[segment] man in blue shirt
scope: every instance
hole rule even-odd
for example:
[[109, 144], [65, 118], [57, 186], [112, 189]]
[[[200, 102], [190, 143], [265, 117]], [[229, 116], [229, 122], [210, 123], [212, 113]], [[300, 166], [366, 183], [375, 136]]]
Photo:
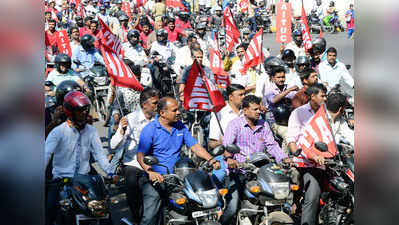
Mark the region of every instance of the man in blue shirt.
[[166, 168], [158, 166], [150, 166], [144, 163], [143, 159], [145, 155], [151, 155], [155, 157], [159, 160], [159, 164], [166, 166], [173, 173], [173, 167], [180, 157], [180, 149], [184, 144], [199, 157], [207, 160], [214, 169], [220, 169], [220, 163], [214, 159], [203, 147], [199, 145], [182, 122], [178, 120], [180, 113], [178, 109], [178, 104], [176, 100], [170, 97], [163, 97], [158, 104], [158, 115], [143, 129], [141, 133], [138, 147], [137, 160], [148, 176], [143, 176], [139, 182], [143, 195], [143, 215], [140, 225], [152, 225], [159, 224], [161, 217], [161, 193], [165, 192], [165, 186], [153, 186], [151, 182], [163, 183], [163, 178], [161, 174], [167, 174]]
[[[105, 65], [103, 58], [99, 52], [94, 46], [95, 39], [92, 35], [88, 34], [86, 34], [82, 36], [81, 41], [81, 45], [75, 48], [72, 53], [72, 68], [76, 73], [80, 74], [82, 78], [86, 77], [88, 73], [87, 74], [87, 70], [88, 70], [94, 66], [94, 64], [99, 63], [103, 65]], [[75, 62], [79, 62], [78, 64]]]

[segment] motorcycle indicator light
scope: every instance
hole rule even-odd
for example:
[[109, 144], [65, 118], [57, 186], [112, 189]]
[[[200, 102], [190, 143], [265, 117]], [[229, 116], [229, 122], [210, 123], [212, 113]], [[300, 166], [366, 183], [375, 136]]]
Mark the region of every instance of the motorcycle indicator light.
[[228, 191], [228, 189], [220, 189], [219, 192], [220, 195], [223, 196], [227, 195]]
[[299, 186], [297, 185], [291, 185], [291, 190], [294, 191], [298, 191], [299, 190]]
[[176, 204], [181, 205], [185, 204], [186, 200], [185, 198], [179, 198], [175, 200]]
[[88, 190], [85, 190], [83, 189], [79, 186], [75, 186], [74, 188], [79, 191], [82, 195], [86, 195], [88, 192]]
[[260, 187], [258, 186], [254, 186], [250, 187], [250, 192], [255, 193], [259, 193], [260, 191]]

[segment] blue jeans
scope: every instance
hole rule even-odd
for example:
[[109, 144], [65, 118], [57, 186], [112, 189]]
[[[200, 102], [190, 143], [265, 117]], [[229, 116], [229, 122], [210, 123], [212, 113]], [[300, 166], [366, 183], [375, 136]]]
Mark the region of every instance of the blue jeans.
[[354, 29], [348, 29], [347, 34], [348, 34], [348, 38], [349, 38], [353, 35], [354, 31]]
[[257, 29], [256, 23], [256, 19], [255, 17], [251, 17], [250, 19], [249, 17], [250, 25], [250, 29], [252, 33], [256, 33]]

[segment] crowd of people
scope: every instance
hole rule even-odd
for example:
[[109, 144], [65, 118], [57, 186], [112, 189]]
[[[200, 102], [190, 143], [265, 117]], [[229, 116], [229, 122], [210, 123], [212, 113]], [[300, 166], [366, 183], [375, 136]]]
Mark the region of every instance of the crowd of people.
[[[340, 84], [354, 89], [354, 79], [343, 62], [339, 59], [339, 50], [327, 44], [326, 38], [313, 38], [313, 47], [306, 52], [300, 30], [292, 31], [292, 42], [280, 48], [280, 54], [272, 56], [266, 48], [262, 49], [265, 60], [261, 64], [248, 69], [245, 74], [241, 73], [245, 60], [244, 56], [252, 36], [242, 32], [240, 41], [231, 53], [222, 50], [223, 70], [228, 73], [230, 85], [222, 90], [227, 105], [217, 113], [205, 112], [209, 122], [204, 125], [206, 143], [200, 146], [181, 119], [186, 112], [181, 107], [184, 100], [184, 91], [191, 67], [195, 59], [202, 68], [206, 77], [216, 83], [211, 67], [209, 49], [214, 49], [213, 40], [207, 29], [211, 23], [223, 28], [222, 2], [218, 0], [210, 10], [215, 12], [210, 20], [199, 20], [195, 23], [189, 18], [206, 3], [199, 1], [200, 6], [196, 7], [182, 1], [187, 10], [180, 9], [172, 15], [163, 0], [148, 0], [140, 5], [135, 1], [128, 1], [131, 7], [126, 9], [122, 0], [45, 0], [45, 32], [46, 42], [45, 57], [48, 65], [45, 84], [46, 98], [55, 99], [54, 106], [46, 108], [45, 162], [48, 170], [46, 174], [48, 181], [46, 207], [46, 225], [54, 224], [57, 212], [59, 186], [63, 178], [72, 178], [75, 174], [90, 174], [90, 159], [92, 155], [107, 175], [117, 180], [116, 166], [121, 160], [127, 184], [127, 200], [135, 223], [153, 225], [161, 221], [161, 190], [154, 188], [153, 181], [162, 183], [166, 168], [158, 166], [151, 166], [144, 163], [144, 156], [153, 155], [172, 172], [184, 145], [197, 156], [212, 165], [216, 183], [227, 183], [230, 190], [237, 190], [228, 193], [227, 206], [220, 219], [222, 224], [234, 224], [233, 219], [239, 208], [239, 181], [225, 173], [230, 168], [237, 168], [239, 163], [246, 160], [242, 155], [232, 155], [226, 151], [221, 157], [213, 158], [208, 151], [221, 145], [236, 144], [244, 155], [266, 150], [280, 162], [293, 163], [292, 158], [298, 148], [298, 141], [307, 122], [315, 114], [322, 104], [326, 105], [327, 113], [336, 142], [344, 140], [354, 146], [354, 119], [344, 117], [345, 109], [349, 106], [348, 97], [343, 92], [329, 92]], [[118, 38], [122, 44], [123, 57], [144, 88], [142, 92], [109, 84], [107, 101], [111, 114], [108, 130], [109, 149], [104, 149], [98, 131], [93, 125], [97, 120], [90, 98], [92, 94], [86, 82], [87, 71], [95, 65], [106, 65], [100, 50], [101, 35], [99, 18], [103, 21]], [[309, 167], [298, 169], [306, 186], [302, 208], [301, 224], [315, 225], [319, 205], [320, 187], [323, 171], [317, 167], [324, 164], [324, 157], [315, 155], [309, 161]], [[177, 96], [163, 96], [156, 74], [160, 58], [168, 61], [177, 76], [176, 80]], [[71, 56], [61, 52], [57, 38], [60, 30], [66, 30], [70, 40]], [[354, 30], [354, 13], [352, 4], [348, 13], [348, 37], [352, 37]], [[144, 69], [150, 71], [150, 78], [144, 76]], [[223, 7], [237, 7], [230, 4]], [[251, 26], [251, 33], [257, 30]]]

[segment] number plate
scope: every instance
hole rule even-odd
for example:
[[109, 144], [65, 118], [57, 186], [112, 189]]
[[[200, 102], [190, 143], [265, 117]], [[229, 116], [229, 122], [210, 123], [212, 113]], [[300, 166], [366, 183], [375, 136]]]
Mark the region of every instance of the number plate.
[[197, 211], [192, 213], [192, 217], [195, 218], [201, 217], [209, 215], [214, 214], [219, 211], [220, 211], [220, 210], [219, 206], [218, 208], [211, 209], [209, 210]]

